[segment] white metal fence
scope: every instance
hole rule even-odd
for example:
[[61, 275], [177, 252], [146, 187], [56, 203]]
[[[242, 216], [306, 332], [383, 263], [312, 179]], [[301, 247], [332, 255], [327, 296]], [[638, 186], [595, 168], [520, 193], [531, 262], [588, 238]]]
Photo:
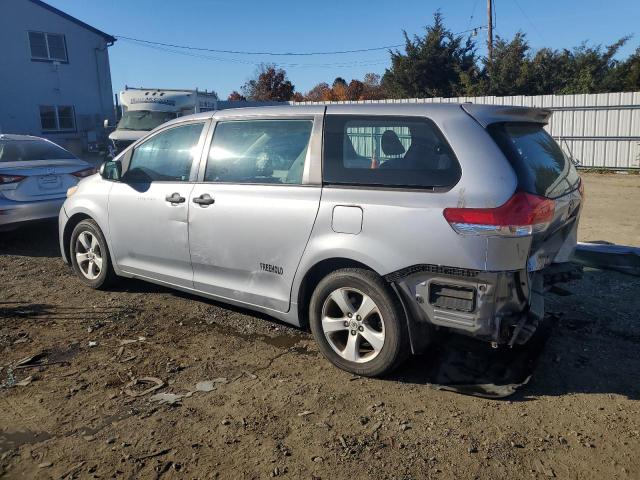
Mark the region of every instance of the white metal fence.
[[[554, 111], [547, 129], [560, 144], [565, 152], [580, 162], [583, 167], [618, 169], [640, 168], [640, 92], [624, 92], [617, 93], [494, 97], [496, 96], [444, 98], [410, 99], [351, 102], [319, 102], [323, 103], [444, 103], [469, 102], [484, 104], [541, 107]], [[308, 105], [313, 102], [300, 102]]]

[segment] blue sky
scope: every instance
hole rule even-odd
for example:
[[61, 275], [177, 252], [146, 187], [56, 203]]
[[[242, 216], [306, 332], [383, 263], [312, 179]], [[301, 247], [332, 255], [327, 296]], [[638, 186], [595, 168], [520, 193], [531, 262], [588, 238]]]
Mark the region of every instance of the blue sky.
[[[279, 52], [330, 51], [377, 47], [402, 43], [402, 29], [410, 34], [421, 33], [435, 10], [440, 9], [449, 28], [457, 33], [486, 23], [486, 0], [326, 0], [322, 1], [196, 0], [167, 1], [151, 0], [45, 0], [54, 6], [108, 33], [167, 43], [218, 49]], [[389, 62], [388, 52], [380, 51], [342, 55], [303, 57], [277, 57], [206, 53], [207, 58], [185, 56], [145, 47], [122, 40], [110, 48], [113, 89], [119, 92], [125, 85], [167, 88], [196, 88], [214, 90], [223, 98], [250, 78], [260, 62], [274, 62], [285, 68], [297, 91], [305, 92], [320, 81], [331, 83], [335, 77], [360, 78], [367, 72], [383, 73]], [[594, 43], [608, 44], [625, 35], [635, 35], [620, 53], [624, 57], [640, 46], [640, 1], [636, 0], [496, 0], [496, 33], [510, 38], [518, 29], [526, 32], [533, 47], [549, 46], [555, 48], [574, 47], [584, 40]], [[486, 32], [478, 34], [479, 53], [485, 53]]]

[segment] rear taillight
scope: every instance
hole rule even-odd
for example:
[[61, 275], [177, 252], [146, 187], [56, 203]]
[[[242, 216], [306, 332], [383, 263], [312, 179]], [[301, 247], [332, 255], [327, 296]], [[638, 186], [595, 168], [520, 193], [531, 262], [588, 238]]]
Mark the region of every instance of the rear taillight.
[[0, 184], [7, 184], [16, 183], [22, 181], [25, 177], [26, 176], [11, 175], [0, 175]]
[[89, 169], [85, 169], [78, 171], [74, 172], [71, 174], [79, 178], [83, 178], [92, 175], [97, 172], [95, 168], [87, 168]]
[[523, 192], [517, 192], [504, 204], [495, 208], [446, 208], [443, 213], [445, 218], [457, 233], [465, 235], [481, 235], [515, 237], [525, 236], [545, 230], [553, 219], [555, 207], [555, 202], [547, 198]]

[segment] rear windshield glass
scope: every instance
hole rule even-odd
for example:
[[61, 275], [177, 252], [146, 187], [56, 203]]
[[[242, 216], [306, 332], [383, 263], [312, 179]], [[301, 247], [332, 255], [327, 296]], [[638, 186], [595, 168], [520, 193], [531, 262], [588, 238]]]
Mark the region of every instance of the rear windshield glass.
[[461, 175], [460, 166], [452, 150], [434, 123], [426, 118], [385, 116], [328, 115], [325, 119], [323, 173], [323, 182], [331, 184], [364, 185], [369, 186], [427, 188], [440, 187], [449, 188], [457, 183]]
[[42, 160], [71, 159], [77, 158], [73, 154], [52, 143], [41, 140], [6, 140], [0, 139], [0, 162], [12, 162]]
[[564, 153], [552, 137], [544, 130], [540, 124], [516, 123], [502, 123], [489, 125], [489, 132], [510, 161], [517, 175], [520, 190], [551, 198], [559, 197], [579, 187], [579, 176], [572, 162]]

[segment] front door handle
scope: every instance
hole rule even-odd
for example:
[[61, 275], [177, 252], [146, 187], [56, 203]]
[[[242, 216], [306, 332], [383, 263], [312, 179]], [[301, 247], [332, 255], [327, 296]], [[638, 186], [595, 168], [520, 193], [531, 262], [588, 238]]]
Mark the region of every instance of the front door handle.
[[174, 204], [178, 204], [183, 203], [185, 202], [185, 198], [180, 195], [180, 194], [176, 192], [174, 193], [166, 196], [165, 199], [166, 201], [171, 203]]
[[203, 194], [198, 197], [193, 197], [193, 202], [200, 205], [201, 207], [205, 207], [214, 203], [216, 201], [208, 194]]

